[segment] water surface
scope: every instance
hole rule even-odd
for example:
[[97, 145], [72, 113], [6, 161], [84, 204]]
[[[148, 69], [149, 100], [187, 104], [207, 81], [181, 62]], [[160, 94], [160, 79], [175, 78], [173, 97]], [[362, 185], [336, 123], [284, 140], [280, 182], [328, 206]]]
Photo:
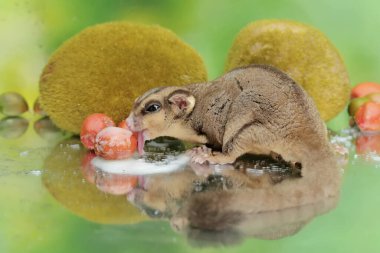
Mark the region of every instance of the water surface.
[[[13, 139], [1, 137], [0, 156], [1, 163], [0, 180], [0, 236], [0, 252], [102, 252], [106, 251], [119, 252], [196, 252], [200, 251], [211, 252], [298, 252], [379, 252], [380, 245], [377, 239], [380, 235], [378, 213], [380, 209], [379, 191], [380, 169], [379, 158], [372, 146], [364, 145], [377, 136], [360, 138], [361, 147], [354, 147], [357, 140], [355, 134], [346, 131], [332, 138], [350, 150], [348, 165], [344, 171], [340, 199], [328, 199], [309, 205], [270, 212], [225, 216], [225, 224], [218, 224], [213, 231], [190, 227], [181, 218], [187, 204], [197, 194], [214, 194], [219, 199], [224, 191], [232, 191], [235, 198], [246, 197], [253, 186], [245, 180], [268, 174], [270, 183], [279, 183], [297, 176], [288, 167], [266, 161], [257, 165], [242, 161], [234, 167], [195, 168], [187, 165], [170, 173], [156, 173], [137, 176], [138, 186], [132, 190], [128, 185], [136, 175], [118, 174], [82, 166], [86, 151], [77, 140], [64, 133], [51, 131], [48, 135], [38, 135], [32, 126], [39, 117], [27, 116], [29, 126], [25, 134]], [[148, 152], [146, 162], [151, 163], [158, 157], [161, 163], [169, 156], [177, 155], [173, 150], [184, 150], [185, 146], [175, 145], [163, 152], [154, 148]], [[369, 149], [359, 156], [355, 150]]]

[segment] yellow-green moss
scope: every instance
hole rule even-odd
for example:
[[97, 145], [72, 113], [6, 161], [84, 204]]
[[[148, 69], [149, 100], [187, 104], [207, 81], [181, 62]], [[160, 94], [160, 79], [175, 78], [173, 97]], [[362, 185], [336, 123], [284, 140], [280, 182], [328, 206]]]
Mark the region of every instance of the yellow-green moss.
[[97, 189], [95, 185], [85, 181], [81, 171], [81, 161], [87, 151], [82, 148], [78, 139], [71, 139], [58, 144], [44, 162], [44, 170], [42, 180], [45, 186], [55, 199], [72, 212], [77, 215], [91, 221], [104, 224], [128, 224], [138, 222], [149, 219], [144, 215], [141, 212], [126, 200], [125, 195], [121, 196], [115, 196], [104, 193]]
[[327, 121], [337, 115], [345, 106], [348, 101], [350, 88], [348, 74], [343, 62], [338, 52], [326, 36], [316, 29], [312, 27], [296, 22], [281, 20], [265, 20], [256, 22], [250, 24], [241, 30], [234, 42], [229, 54], [226, 66], [227, 71], [232, 69], [250, 64], [268, 64], [276, 67], [282, 70], [288, 74], [302, 86], [314, 100], [320, 113], [322, 118]]
[[63, 44], [52, 56], [44, 69], [40, 79], [41, 106], [57, 126], [68, 131], [79, 133], [82, 121], [88, 115], [96, 112], [105, 113], [118, 122], [128, 115], [134, 100], [145, 91], [153, 87], [186, 84], [206, 81], [207, 75], [204, 63], [196, 51], [177, 37], [173, 32], [156, 25], [151, 26], [124, 22], [113, 22], [94, 26], [86, 29]]

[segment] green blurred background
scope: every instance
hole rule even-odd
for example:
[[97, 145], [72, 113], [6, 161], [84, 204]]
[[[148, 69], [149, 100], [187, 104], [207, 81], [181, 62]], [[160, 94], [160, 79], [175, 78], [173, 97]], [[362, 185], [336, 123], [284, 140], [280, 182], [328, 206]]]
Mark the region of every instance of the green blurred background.
[[[199, 52], [205, 61], [210, 80], [222, 73], [229, 48], [238, 31], [253, 20], [274, 18], [296, 20], [316, 27], [326, 34], [341, 53], [349, 72], [352, 85], [364, 81], [380, 82], [380, 2], [376, 0], [282, 0], [195, 0], [191, 1], [165, 0], [86, 0], [0, 0], [0, 92], [17, 91], [27, 98], [30, 106], [38, 95], [38, 81], [40, 73], [52, 52], [64, 41], [88, 26], [114, 20], [125, 20], [153, 24], [159, 24], [172, 30]], [[174, 234], [166, 222], [158, 222], [154, 225], [104, 226], [83, 220], [58, 205], [41, 184], [40, 176], [32, 174], [18, 174], [13, 172], [41, 168], [44, 157], [53, 143], [43, 142], [36, 144], [31, 130], [21, 139], [13, 142], [0, 140], [0, 146], [9, 145], [14, 148], [0, 149], [7, 161], [2, 160], [2, 166], [11, 170], [6, 173], [2, 169], [0, 176], [0, 252], [88, 252], [110, 250], [114, 252], [141, 252], [158, 249], [167, 252], [191, 252], [181, 236]], [[297, 251], [326, 252], [375, 252], [373, 243], [379, 235], [378, 230], [366, 229], [372, 226], [379, 206], [379, 200], [373, 203], [372, 209], [367, 210], [362, 196], [366, 195], [368, 199], [378, 199], [375, 185], [380, 173], [370, 166], [364, 165], [367, 169], [360, 172], [367, 180], [356, 180], [358, 172], [353, 169], [346, 177], [342, 205], [338, 212], [310, 225], [300, 234], [289, 239], [274, 242], [256, 241], [247, 241], [239, 248], [241, 252], [293, 252]], [[347, 115], [343, 112], [338, 118], [329, 123], [332, 128], [337, 129], [347, 125]], [[19, 151], [25, 148], [37, 146], [32, 157], [19, 157]], [[365, 221], [352, 220], [353, 213], [368, 217]], [[369, 186], [354, 190], [353, 185]], [[223, 252], [229, 249], [206, 250]], [[358, 240], [356, 244], [349, 243]]]
[[82, 1], [68, 0], [64, 1], [52, 0], [0, 0], [0, 91], [11, 90], [18, 90], [29, 98], [37, 95], [39, 75], [50, 54], [63, 42], [86, 27], [99, 23], [115, 20], [126, 20], [154, 24], [159, 24], [172, 30], [199, 52], [206, 63], [210, 80], [222, 73], [228, 51], [236, 34], [248, 23], [260, 19], [275, 18], [297, 20], [316, 27], [326, 34], [339, 50], [345, 61], [353, 84], [364, 81], [380, 81], [378, 73], [380, 57], [380, 19], [378, 15], [380, 4], [377, 0], [364, 0], [359, 2], [352, 0], [320, 0], [316, 1], [306, 0], [242, 0], [238, 1], [218, 0], [198, 0], [188, 1], [166, 0], [102, 0]]

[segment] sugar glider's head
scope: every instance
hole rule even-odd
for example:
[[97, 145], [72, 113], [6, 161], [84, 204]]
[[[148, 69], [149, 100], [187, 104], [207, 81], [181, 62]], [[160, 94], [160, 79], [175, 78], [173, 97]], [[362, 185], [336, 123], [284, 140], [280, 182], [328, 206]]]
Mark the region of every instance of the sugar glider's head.
[[139, 132], [143, 132], [145, 139], [153, 139], [160, 136], [170, 136], [182, 139], [190, 131], [190, 127], [185, 124], [186, 119], [192, 111], [195, 105], [195, 98], [186, 88], [176, 87], [161, 87], [152, 89], [136, 99], [132, 110], [127, 120], [127, 125], [132, 131]]

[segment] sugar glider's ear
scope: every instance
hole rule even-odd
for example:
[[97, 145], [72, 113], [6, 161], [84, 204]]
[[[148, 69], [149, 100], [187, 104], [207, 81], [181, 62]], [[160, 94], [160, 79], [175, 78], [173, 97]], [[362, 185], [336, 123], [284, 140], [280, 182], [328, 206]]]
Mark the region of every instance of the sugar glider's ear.
[[174, 113], [177, 117], [180, 117], [185, 116], [191, 113], [195, 105], [195, 100], [194, 96], [190, 94], [189, 90], [180, 89], [172, 92], [168, 97], [168, 102]]

